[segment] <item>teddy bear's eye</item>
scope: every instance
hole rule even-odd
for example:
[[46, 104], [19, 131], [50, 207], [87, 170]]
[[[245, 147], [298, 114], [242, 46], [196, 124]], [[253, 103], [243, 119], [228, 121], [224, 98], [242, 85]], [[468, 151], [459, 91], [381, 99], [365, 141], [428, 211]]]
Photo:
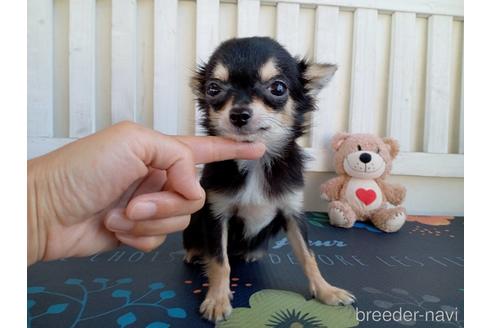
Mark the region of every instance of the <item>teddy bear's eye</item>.
[[359, 151], [363, 150], [361, 149], [363, 148], [359, 145], [357, 145], [358, 152]]
[[378, 146], [377, 148], [377, 152], [379, 155], [380, 151], [380, 148]]

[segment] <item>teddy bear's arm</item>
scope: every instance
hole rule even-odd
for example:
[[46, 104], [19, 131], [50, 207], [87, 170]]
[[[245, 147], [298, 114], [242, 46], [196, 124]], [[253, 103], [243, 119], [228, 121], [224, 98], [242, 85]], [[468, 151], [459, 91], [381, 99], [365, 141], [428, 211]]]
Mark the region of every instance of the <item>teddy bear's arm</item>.
[[385, 197], [387, 198], [388, 202], [394, 205], [400, 205], [403, 201], [405, 199], [406, 193], [406, 188], [398, 184], [391, 184], [382, 180], [378, 180], [380, 181], [377, 181]]
[[323, 184], [322, 184], [320, 188], [321, 192], [321, 196], [327, 200], [331, 201], [333, 200], [337, 200], [340, 198], [339, 194], [345, 182], [345, 177], [341, 176], [338, 176], [327, 181]]

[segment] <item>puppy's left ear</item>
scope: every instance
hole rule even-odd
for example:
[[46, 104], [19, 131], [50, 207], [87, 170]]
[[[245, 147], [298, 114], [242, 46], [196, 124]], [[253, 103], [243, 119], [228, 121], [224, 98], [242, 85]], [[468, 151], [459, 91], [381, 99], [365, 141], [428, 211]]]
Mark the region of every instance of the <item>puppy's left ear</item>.
[[318, 94], [323, 87], [325, 87], [332, 78], [338, 68], [337, 65], [331, 64], [326, 64], [310, 63], [305, 61], [301, 61], [300, 66], [303, 70], [303, 77], [306, 82], [305, 86], [309, 93], [314, 96]]
[[393, 159], [396, 158], [397, 154], [399, 153], [399, 149], [400, 149], [398, 141], [395, 139], [387, 137], [385, 137], [384, 139], [383, 137], [383, 142], [389, 147], [389, 151], [390, 155]]

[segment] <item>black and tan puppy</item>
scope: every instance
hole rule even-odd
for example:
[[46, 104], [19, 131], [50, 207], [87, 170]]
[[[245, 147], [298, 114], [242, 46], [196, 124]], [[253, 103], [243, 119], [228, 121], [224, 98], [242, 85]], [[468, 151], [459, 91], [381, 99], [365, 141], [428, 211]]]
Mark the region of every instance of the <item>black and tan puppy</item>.
[[216, 135], [243, 141], [259, 141], [266, 145], [266, 153], [261, 159], [252, 161], [232, 160], [208, 164], [204, 167], [201, 183], [207, 194], [205, 206], [192, 216], [190, 226], [184, 231], [184, 246], [187, 252], [186, 261], [199, 256], [204, 263], [209, 282], [209, 290], [199, 310], [205, 318], [216, 321], [226, 318], [231, 312], [229, 280], [230, 270], [228, 256], [241, 256], [247, 261], [254, 261], [266, 252], [269, 239], [283, 228], [286, 232], [289, 241], [308, 279], [311, 292], [320, 301], [327, 304], [351, 304], [355, 298], [348, 292], [330, 285], [321, 275], [314, 257], [308, 246], [303, 211], [303, 169], [305, 157], [296, 141], [306, 130], [305, 115], [315, 109], [315, 94], [326, 85], [337, 69], [334, 65], [311, 64], [294, 58], [277, 42], [269, 38], [254, 37], [229, 40], [220, 45], [211, 57], [208, 63], [199, 69], [192, 83], [203, 118], [202, 125], [209, 135]]

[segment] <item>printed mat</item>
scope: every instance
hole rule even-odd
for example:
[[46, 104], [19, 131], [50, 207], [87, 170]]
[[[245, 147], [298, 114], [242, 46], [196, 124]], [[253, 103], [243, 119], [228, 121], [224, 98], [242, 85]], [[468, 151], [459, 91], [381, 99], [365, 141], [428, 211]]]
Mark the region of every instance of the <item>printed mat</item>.
[[[295, 258], [284, 234], [277, 235], [270, 243], [268, 255], [253, 264], [232, 260], [231, 287], [233, 294], [233, 313], [227, 321], [220, 323], [217, 327], [397, 327], [401, 326], [426, 327], [463, 327], [464, 291], [464, 268], [463, 241], [464, 221], [462, 217], [433, 217], [411, 216], [400, 232], [392, 234], [383, 233], [369, 224], [359, 223], [350, 230], [329, 226], [326, 214], [309, 211], [309, 240], [323, 275], [331, 284], [351, 291], [358, 299], [353, 306], [327, 306], [314, 301], [309, 294], [307, 280]], [[172, 234], [161, 247], [149, 253], [126, 247], [84, 258], [72, 258], [36, 264], [28, 268], [27, 314], [29, 327], [121, 327], [163, 328], [168, 327], [214, 327], [199, 316], [198, 308], [207, 291], [207, 281], [198, 264], [186, 264], [182, 261], [184, 254], [180, 234]]]

